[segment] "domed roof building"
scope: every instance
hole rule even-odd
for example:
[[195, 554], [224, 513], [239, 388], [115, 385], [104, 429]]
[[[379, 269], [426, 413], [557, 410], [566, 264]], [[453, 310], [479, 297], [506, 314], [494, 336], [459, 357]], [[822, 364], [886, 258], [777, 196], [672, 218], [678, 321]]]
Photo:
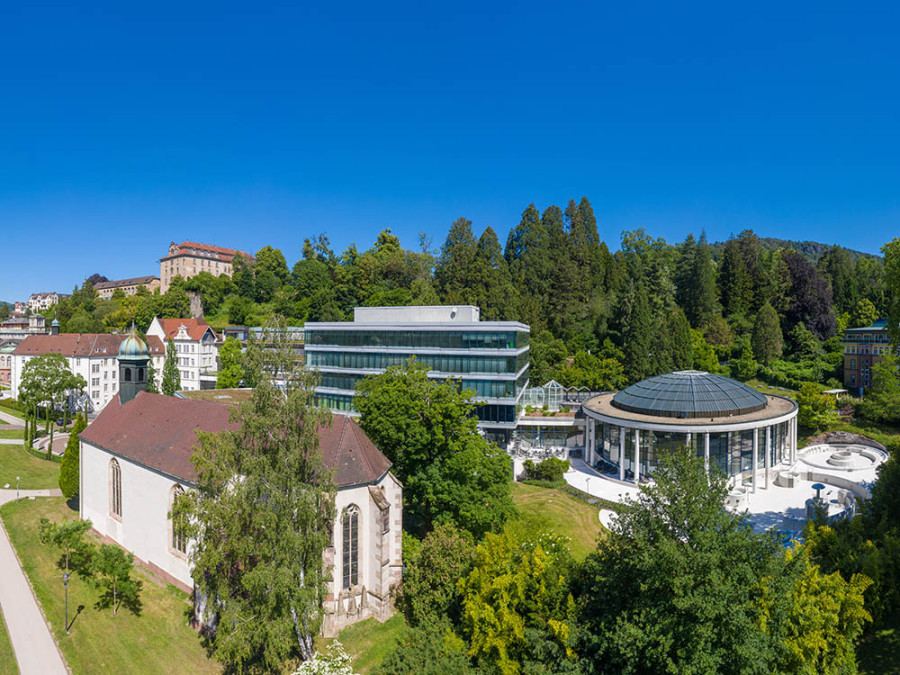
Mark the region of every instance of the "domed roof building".
[[685, 446], [704, 459], [708, 470], [719, 470], [739, 483], [747, 483], [755, 488], [761, 479], [767, 484], [779, 464], [792, 462], [796, 453], [796, 433], [797, 403], [789, 398], [763, 394], [736, 380], [701, 371], [679, 371], [645, 379], [619, 392], [605, 393], [587, 400], [582, 407], [586, 420], [585, 441], [585, 458], [589, 464], [602, 468], [622, 481], [639, 482], [653, 476], [663, 455]]
[[134, 331], [126, 339], [121, 342], [118, 352], [118, 358], [121, 360], [146, 360], [149, 356], [149, 351], [146, 343], [138, 337]]

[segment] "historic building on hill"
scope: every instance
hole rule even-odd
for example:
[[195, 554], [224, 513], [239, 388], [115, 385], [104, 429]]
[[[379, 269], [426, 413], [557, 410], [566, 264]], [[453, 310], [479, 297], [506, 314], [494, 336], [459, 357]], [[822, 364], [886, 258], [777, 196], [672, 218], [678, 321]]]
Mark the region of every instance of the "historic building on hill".
[[173, 279], [177, 276], [187, 279], [205, 271], [217, 277], [224, 273], [230, 277], [233, 273], [233, 262], [235, 255], [239, 254], [251, 261], [255, 260], [252, 256], [238, 250], [188, 241], [179, 244], [171, 243], [167, 254], [160, 259], [160, 292], [165, 293], [169, 288]]
[[[138, 560], [189, 593], [194, 588], [188, 557], [192, 544], [173, 528], [170, 512], [177, 493], [195, 488], [197, 478], [191, 458], [198, 431], [217, 432], [231, 427], [227, 393], [215, 402], [149, 394], [143, 390], [147, 348], [135, 337], [123, 343], [118, 356], [119, 379], [130, 384], [121, 387], [118, 395], [81, 435], [80, 470], [80, 517], [91, 520], [96, 531], [132, 552]], [[319, 428], [319, 448], [326, 465], [334, 470], [337, 489], [333, 542], [324, 553], [324, 563], [333, 571], [325, 606], [324, 634], [330, 637], [346, 625], [371, 617], [384, 621], [393, 613], [392, 590], [401, 577], [402, 487], [390, 471], [391, 463], [372, 443], [356, 423], [346, 415], [334, 415], [332, 424]]]
[[152, 293], [160, 287], [160, 279], [156, 276], [143, 276], [139, 277], [101, 282], [97, 283], [94, 288], [100, 299], [111, 299], [116, 290], [121, 290], [127, 296], [134, 296], [142, 285], [148, 292]]

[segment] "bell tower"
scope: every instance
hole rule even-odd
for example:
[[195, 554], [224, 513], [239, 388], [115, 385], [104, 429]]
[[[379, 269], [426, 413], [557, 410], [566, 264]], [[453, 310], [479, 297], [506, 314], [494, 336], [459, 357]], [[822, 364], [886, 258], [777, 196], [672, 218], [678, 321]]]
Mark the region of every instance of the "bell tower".
[[145, 342], [138, 338], [132, 326], [132, 333], [120, 345], [118, 353], [119, 385], [118, 395], [120, 404], [125, 404], [137, 396], [140, 391], [145, 391], [147, 387], [148, 365], [150, 357], [148, 348]]

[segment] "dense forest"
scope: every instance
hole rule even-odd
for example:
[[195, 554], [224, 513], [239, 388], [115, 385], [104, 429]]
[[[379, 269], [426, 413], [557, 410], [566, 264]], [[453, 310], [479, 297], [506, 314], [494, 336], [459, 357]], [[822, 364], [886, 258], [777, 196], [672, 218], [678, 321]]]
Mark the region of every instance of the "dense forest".
[[232, 279], [203, 273], [186, 281], [178, 279], [168, 293], [99, 301], [88, 282], [60, 304], [55, 313], [65, 331], [124, 330], [133, 320], [144, 330], [154, 315], [174, 317], [189, 315], [188, 293], [199, 293], [210, 324], [258, 325], [277, 313], [292, 322], [350, 320], [355, 306], [430, 304], [473, 304], [481, 307], [483, 320], [518, 320], [530, 325], [532, 333], [532, 384], [555, 378], [566, 385], [608, 390], [671, 369], [695, 368], [794, 387], [807, 380], [839, 386], [841, 355], [836, 336], [843, 327], [867, 325], [888, 312], [884, 260], [839, 247], [761, 239], [749, 229], [714, 247], [702, 232], [673, 245], [640, 229], [623, 232], [615, 254], [601, 237], [590, 201], [584, 197], [565, 206], [528, 207], [503, 241], [491, 226], [478, 233], [466, 218], [456, 220], [438, 251], [424, 234], [415, 250], [405, 249], [388, 228], [380, 233], [371, 247], [362, 252], [353, 244], [338, 254], [323, 234], [304, 242], [302, 258], [290, 266], [280, 250], [268, 245], [257, 252], [255, 262], [238, 258]]

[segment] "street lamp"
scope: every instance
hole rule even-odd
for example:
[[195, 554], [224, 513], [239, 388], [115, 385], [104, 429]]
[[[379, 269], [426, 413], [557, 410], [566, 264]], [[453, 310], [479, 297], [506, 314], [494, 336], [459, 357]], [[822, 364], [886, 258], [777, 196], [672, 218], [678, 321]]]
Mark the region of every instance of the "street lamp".
[[589, 496], [591, 494], [589, 488], [590, 481], [590, 477], [589, 475], [586, 479], [586, 491]]
[[65, 593], [65, 630], [67, 634], [69, 632], [68, 611], [68, 581], [70, 577], [69, 573], [67, 572], [62, 575], [64, 585]]
[[16, 490], [17, 494], [16, 498], [17, 502], [19, 499], [19, 484], [20, 478], [18, 475], [16, 478]]

